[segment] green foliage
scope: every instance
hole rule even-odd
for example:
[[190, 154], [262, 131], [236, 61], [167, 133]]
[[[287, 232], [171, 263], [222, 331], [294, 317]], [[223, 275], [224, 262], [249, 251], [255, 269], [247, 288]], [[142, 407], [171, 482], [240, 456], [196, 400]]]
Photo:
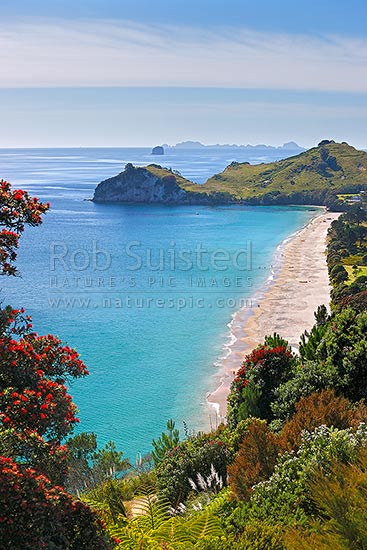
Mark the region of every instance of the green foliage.
[[129, 460], [124, 458], [122, 452], [117, 450], [114, 442], [110, 441], [101, 449], [97, 447], [97, 439], [96, 434], [83, 432], [67, 440], [68, 453], [68, 472], [67, 481], [68, 489], [75, 493], [90, 489], [110, 478], [120, 477], [128, 471], [131, 467]]
[[244, 531], [239, 540], [237, 547], [242, 550], [285, 550], [283, 539], [283, 530], [281, 525], [270, 525], [265, 522], [255, 521], [250, 524], [246, 525]]
[[314, 314], [317, 326], [324, 325], [327, 323], [330, 318], [326, 306], [322, 304], [323, 305], [318, 306], [317, 310]]
[[114, 441], [108, 441], [104, 448], [97, 450], [93, 457], [93, 475], [98, 479], [114, 478], [131, 467], [129, 460], [123, 457], [123, 452], [117, 450]]
[[236, 540], [232, 537], [228, 537], [224, 538], [221, 538], [209, 539], [205, 539], [199, 542], [196, 546], [197, 549], [202, 550], [240, 550]]
[[149, 487], [137, 500], [135, 517], [126, 524], [114, 525], [109, 529], [112, 536], [119, 541], [118, 549], [167, 548], [174, 550], [197, 548], [201, 541], [217, 539], [224, 534], [218, 518], [213, 514], [209, 508], [188, 518], [173, 516], [169, 504], [165, 499], [158, 498]]
[[344, 220], [351, 223], [351, 224], [355, 224], [359, 225], [363, 222], [367, 221], [367, 213], [365, 209], [359, 204], [353, 204], [344, 215]]
[[310, 514], [315, 514], [316, 510], [309, 489], [309, 483], [312, 478], [315, 466], [327, 472], [334, 460], [345, 463], [356, 458], [359, 449], [367, 444], [367, 427], [362, 424], [356, 431], [352, 429], [340, 430], [323, 426], [318, 427], [312, 432], [303, 432], [302, 443], [297, 452], [285, 453], [281, 457], [271, 477], [266, 481], [257, 484], [254, 488], [247, 511], [249, 521], [256, 519], [276, 523], [280, 521], [286, 525], [298, 521], [305, 521]]
[[335, 388], [351, 401], [357, 401], [367, 397], [367, 365], [366, 361], [367, 353], [367, 313], [357, 313], [350, 309], [346, 309], [342, 313], [335, 315], [330, 324], [321, 344], [316, 350], [315, 359], [323, 362], [324, 366], [327, 371], [334, 371], [337, 375], [335, 382]]
[[134, 498], [146, 492], [148, 487], [152, 494], [156, 494], [156, 487], [154, 471], [152, 472], [143, 472], [130, 477], [114, 479], [110, 478], [96, 485], [91, 489], [81, 495], [82, 500], [98, 512], [105, 523], [110, 523], [114, 524], [121, 521], [124, 522], [126, 517], [131, 515], [131, 508], [134, 508], [135, 503]]
[[82, 460], [87, 462], [92, 459], [93, 456], [97, 449], [97, 437], [95, 433], [81, 432], [83, 433], [78, 434], [73, 437], [68, 439], [67, 444], [70, 458], [77, 460]]
[[242, 366], [237, 372], [231, 386], [231, 390], [228, 399], [228, 409], [227, 416], [229, 426], [233, 429], [239, 421], [254, 416], [269, 420], [273, 419], [273, 413], [271, 409], [271, 403], [278, 386], [286, 381], [291, 377], [295, 359], [287, 343], [278, 334], [265, 338], [265, 343], [257, 348], [247, 355]]
[[112, 548], [109, 538], [102, 530], [93, 513], [85, 504], [73, 498], [60, 487], [53, 484], [43, 475], [37, 474], [33, 469], [20, 467], [9, 458], [0, 456], [0, 549], [5, 550], [32, 550], [44, 548], [51, 549], [88, 550], [106, 550]]
[[283, 541], [283, 527], [280, 525], [270, 525], [264, 522], [254, 521], [250, 524], [246, 525], [240, 537], [236, 538], [232, 536], [215, 540], [204, 541], [196, 547], [201, 550], [285, 550], [286, 548]]
[[337, 285], [344, 282], [348, 280], [349, 277], [347, 272], [345, 268], [342, 269], [344, 270], [340, 270], [334, 277], [333, 275], [333, 282]]
[[116, 523], [123, 518], [127, 517], [127, 511], [124, 503], [123, 494], [121, 490], [121, 486], [118, 480], [108, 479], [99, 486], [97, 490], [92, 491], [82, 496], [82, 500], [94, 510], [99, 512], [101, 517], [106, 521], [111, 521], [112, 523]]
[[180, 502], [184, 502], [189, 494], [191, 490], [189, 479], [196, 480], [199, 474], [205, 478], [211, 475], [212, 466], [225, 484], [226, 477], [226, 468], [233, 455], [233, 451], [228, 447], [227, 433], [223, 430], [219, 430], [210, 434], [201, 434], [182, 442], [175, 448], [167, 452], [165, 458], [159, 464], [157, 468], [157, 482], [160, 492], [175, 506]]
[[[363, 311], [367, 309], [367, 305], [364, 299], [359, 294], [367, 290], [366, 282], [363, 276], [365, 275], [363, 266], [367, 251], [367, 228], [365, 223], [366, 211], [359, 205], [353, 205], [346, 213], [332, 223], [329, 232], [328, 254], [327, 257], [331, 281], [333, 285], [332, 295], [332, 306], [335, 311], [341, 311], [346, 307], [351, 307], [359, 311]], [[346, 270], [348, 278], [344, 275]]]
[[312, 328], [310, 332], [306, 331], [300, 336], [299, 353], [302, 361], [312, 361], [315, 357], [316, 351], [323, 339], [325, 334], [328, 329], [327, 322], [323, 323], [316, 323]]
[[355, 463], [345, 464], [338, 462], [333, 463], [327, 476], [322, 470], [315, 470], [313, 479], [309, 483], [310, 494], [317, 507], [317, 518], [304, 527], [291, 530], [286, 537], [289, 543], [288, 549], [294, 548], [294, 544], [301, 550], [310, 550], [314, 548], [342, 550], [348, 550], [352, 548], [359, 548], [363, 549], [367, 547], [367, 456], [365, 448], [358, 457]]
[[286, 350], [290, 352], [291, 352], [291, 348], [289, 345], [288, 341], [281, 337], [278, 333], [275, 332], [271, 335], [269, 335], [265, 336], [264, 341], [264, 346], [269, 348], [273, 348], [282, 347]]
[[152, 457], [155, 465], [157, 465], [164, 459], [165, 455], [168, 450], [172, 449], [178, 445], [180, 439], [179, 430], [175, 428], [175, 423], [171, 418], [167, 422], [167, 433], [162, 432], [161, 436], [157, 441], [153, 439], [152, 444], [153, 446]]
[[367, 312], [358, 313], [349, 307], [342, 312], [333, 316], [327, 324], [314, 327], [309, 334], [302, 337], [300, 348], [301, 358], [306, 359], [313, 357], [314, 362], [307, 361], [302, 365], [297, 366], [291, 379], [278, 387], [274, 393], [274, 399], [271, 406], [275, 419], [284, 420], [292, 414], [296, 403], [301, 397], [323, 389], [332, 388], [353, 402], [358, 401], [367, 397]]
[[67, 480], [67, 485], [69, 490], [74, 493], [80, 490], [85, 490], [93, 484], [93, 479], [91, 465], [92, 460], [97, 448], [97, 437], [95, 433], [87, 433], [83, 432], [67, 440], [68, 453], [67, 458], [68, 467]]
[[303, 397], [309, 395], [314, 392], [333, 387], [336, 376], [335, 372], [325, 368], [322, 364], [311, 362], [306, 362], [305, 364], [297, 366], [291, 379], [277, 388], [274, 399], [271, 405], [275, 419], [282, 422], [289, 418], [294, 413], [297, 402]]
[[[238, 407], [236, 418], [236, 422], [247, 419], [251, 417], [261, 417], [261, 410], [260, 403], [263, 391], [261, 389], [251, 378], [241, 392], [241, 399], [240, 403]], [[231, 411], [233, 414], [234, 410], [232, 407]]]

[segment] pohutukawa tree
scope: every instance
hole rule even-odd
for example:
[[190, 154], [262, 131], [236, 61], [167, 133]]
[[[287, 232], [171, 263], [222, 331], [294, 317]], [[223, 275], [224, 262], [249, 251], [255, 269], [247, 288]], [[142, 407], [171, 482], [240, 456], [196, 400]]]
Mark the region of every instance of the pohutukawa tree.
[[233, 429], [239, 421], [252, 416], [271, 421], [273, 416], [270, 405], [277, 387], [288, 380], [291, 376], [295, 358], [287, 342], [277, 335], [265, 337], [264, 345], [259, 346], [246, 356], [243, 365], [237, 372], [231, 386], [231, 390], [228, 400], [228, 423]]
[[66, 459], [66, 450], [61, 444], [62, 439], [72, 431], [74, 425], [78, 420], [75, 415], [76, 408], [67, 392], [65, 384], [68, 380], [86, 375], [88, 371], [75, 350], [63, 345], [59, 339], [51, 335], [39, 336], [31, 331], [32, 326], [28, 317], [23, 325], [24, 311], [7, 308], [2, 311], [2, 332], [0, 336], [0, 432], [1, 436], [0, 451], [5, 447], [8, 456], [26, 463], [36, 469], [41, 466], [41, 471], [59, 483], [63, 481], [63, 473], [60, 463]]
[[[33, 331], [31, 319], [22, 310], [7, 306], [0, 309], [0, 542], [0, 548], [40, 548], [99, 549], [111, 547], [90, 509], [70, 496], [59, 485], [65, 481], [67, 449], [61, 442], [73, 429], [76, 422], [76, 407], [67, 391], [66, 382], [89, 374], [76, 351], [65, 345], [53, 335], [40, 336]], [[24, 190], [13, 190], [8, 182], [0, 181], [0, 275], [17, 275], [15, 263], [19, 239], [26, 225], [36, 226], [42, 223], [42, 215], [50, 206], [30, 197]]]
[[49, 208], [49, 203], [42, 203], [36, 198], [30, 197], [28, 193], [22, 190], [12, 190], [11, 184], [1, 179], [0, 187], [0, 273], [7, 275], [15, 275], [17, 271], [14, 263], [16, 259], [17, 255], [16, 251], [18, 247], [20, 236], [24, 230], [25, 225], [36, 226], [42, 224], [42, 216]]

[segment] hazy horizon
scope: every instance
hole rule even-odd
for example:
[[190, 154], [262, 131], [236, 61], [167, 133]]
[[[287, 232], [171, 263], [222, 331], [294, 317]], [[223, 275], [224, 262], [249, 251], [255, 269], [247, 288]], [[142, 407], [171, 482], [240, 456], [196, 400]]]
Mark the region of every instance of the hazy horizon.
[[206, 143], [264, 143], [277, 145], [292, 140], [307, 148], [326, 138], [350, 143], [358, 148], [366, 147], [365, 129], [367, 124], [367, 29], [365, 25], [367, 6], [363, 0], [325, 2], [312, 9], [306, 0], [299, 0], [296, 9], [292, 0], [270, 1], [229, 0], [225, 3], [205, 0], [172, 3], [167, 0], [156, 0], [153, 5], [146, 0], [105, 1], [85, 0], [50, 3], [45, 0], [3, 0], [0, 6], [0, 43], [1, 51], [0, 114], [3, 130], [0, 137], [0, 147], [121, 146], [151, 146], [193, 139]]

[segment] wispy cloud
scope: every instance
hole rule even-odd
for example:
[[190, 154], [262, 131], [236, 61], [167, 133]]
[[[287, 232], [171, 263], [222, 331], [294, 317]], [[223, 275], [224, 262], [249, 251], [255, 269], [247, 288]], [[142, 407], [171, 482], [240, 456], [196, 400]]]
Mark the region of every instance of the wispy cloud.
[[256, 32], [248, 29], [215, 28], [209, 29], [140, 25], [134, 22], [105, 20], [72, 22], [64, 20], [30, 18], [25, 20], [3, 22], [0, 32], [0, 53], [1, 87], [159, 86], [230, 87], [359, 92], [367, 92], [367, 40], [341, 36], [312, 37], [305, 35], [289, 35]]

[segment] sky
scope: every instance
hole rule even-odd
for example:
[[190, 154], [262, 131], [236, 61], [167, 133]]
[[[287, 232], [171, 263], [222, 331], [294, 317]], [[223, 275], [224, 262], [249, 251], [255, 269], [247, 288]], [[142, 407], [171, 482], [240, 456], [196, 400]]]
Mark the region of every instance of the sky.
[[291, 139], [307, 147], [323, 139], [346, 141], [358, 147], [367, 148], [367, 2], [363, 0], [320, 0], [316, 3], [303, 0], [225, 0], [97, 0], [0, 0], [0, 120], [1, 124], [0, 147], [107, 146], [150, 146], [192, 139], [207, 143], [268, 144], [279, 145]]

